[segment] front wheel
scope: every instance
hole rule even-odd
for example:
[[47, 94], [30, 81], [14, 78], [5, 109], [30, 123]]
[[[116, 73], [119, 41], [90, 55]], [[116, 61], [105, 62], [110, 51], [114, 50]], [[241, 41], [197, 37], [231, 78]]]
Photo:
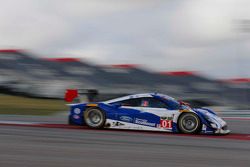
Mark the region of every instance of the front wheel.
[[178, 125], [179, 129], [182, 133], [191, 134], [195, 134], [200, 132], [201, 128], [201, 122], [199, 118], [196, 114], [189, 112], [191, 113], [185, 113], [181, 115], [178, 121]]
[[88, 108], [84, 113], [84, 120], [87, 126], [91, 128], [102, 128], [104, 126], [106, 118], [105, 119], [105, 115], [103, 111], [98, 108], [94, 107], [90, 107], [92, 108]]

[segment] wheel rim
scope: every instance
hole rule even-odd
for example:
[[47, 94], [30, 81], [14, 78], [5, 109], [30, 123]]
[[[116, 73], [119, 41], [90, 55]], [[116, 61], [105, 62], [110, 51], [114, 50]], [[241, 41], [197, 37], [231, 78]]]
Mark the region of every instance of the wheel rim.
[[196, 117], [188, 115], [186, 116], [185, 116], [182, 120], [181, 124], [184, 130], [189, 131], [187, 132], [192, 132], [196, 130], [198, 126], [198, 122]]
[[100, 111], [96, 109], [92, 109], [94, 110], [90, 110], [87, 117], [86, 121], [88, 125], [95, 127], [100, 125], [102, 123], [103, 117]]

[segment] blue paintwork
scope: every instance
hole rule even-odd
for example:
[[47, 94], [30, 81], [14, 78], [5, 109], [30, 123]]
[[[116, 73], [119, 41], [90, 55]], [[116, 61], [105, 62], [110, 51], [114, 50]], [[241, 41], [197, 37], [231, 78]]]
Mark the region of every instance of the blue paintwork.
[[[83, 113], [86, 108], [86, 104], [78, 104], [70, 106], [69, 120], [71, 120], [72, 124], [78, 125], [82, 125], [86, 124], [84, 122], [83, 116]], [[75, 108], [76, 109], [80, 109], [80, 112], [78, 114], [74, 113]], [[80, 117], [76, 119], [75, 116], [76, 116]]]
[[172, 132], [175, 133], [179, 133], [179, 131], [177, 123], [173, 122]]
[[[118, 107], [114, 102], [114, 105], [100, 102], [98, 104], [98, 108], [99, 108], [105, 112], [107, 120], [108, 119], [110, 119], [120, 121], [125, 121], [136, 124], [135, 119], [144, 119], [148, 121], [148, 123], [153, 123], [145, 126], [153, 127], [157, 127], [158, 124], [159, 126], [160, 121], [160, 117], [154, 114], [147, 112], [142, 112], [139, 110], [128, 108], [124, 108]], [[85, 125], [83, 117], [83, 114], [86, 109], [88, 103], [82, 103], [84, 104], [79, 104], [71, 105], [70, 109], [69, 120], [70, 118], [72, 124], [79, 125]], [[173, 110], [182, 109], [186, 107], [181, 105], [178, 102], [172, 99], [167, 99], [155, 94], [151, 97], [158, 99], [167, 104], [169, 110]], [[203, 130], [202, 133], [208, 133], [206, 134], [214, 133], [215, 129], [213, 129], [210, 125], [209, 121], [207, 121], [204, 115], [205, 114], [201, 112], [197, 109], [193, 108], [192, 110], [197, 114], [201, 121], [201, 123], [207, 126], [207, 128], [204, 132]], [[179, 132], [177, 123], [173, 122], [172, 132], [177, 133]], [[211, 113], [216, 115], [214, 112], [209, 109], [206, 108], [204, 109]], [[79, 112], [74, 112], [76, 111], [81, 111]]]
[[211, 113], [212, 114], [217, 115], [215, 112], [208, 108], [202, 107], [204, 108], [200, 108], [203, 109]]
[[201, 123], [207, 125], [205, 126], [210, 126], [209, 122], [205, 119], [204, 114], [199, 111], [195, 109], [192, 110], [195, 111], [196, 115], [197, 114], [201, 121]]

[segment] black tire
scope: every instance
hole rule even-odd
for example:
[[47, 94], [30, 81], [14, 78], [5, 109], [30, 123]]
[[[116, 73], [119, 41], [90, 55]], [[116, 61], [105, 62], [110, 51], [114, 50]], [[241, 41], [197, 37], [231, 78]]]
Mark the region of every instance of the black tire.
[[178, 122], [178, 127], [180, 131], [181, 132], [187, 134], [196, 134], [200, 132], [201, 130], [201, 122], [198, 116], [194, 113], [188, 112], [189, 113], [184, 113], [179, 117]]
[[96, 107], [92, 107], [87, 109], [84, 111], [84, 120], [86, 124], [88, 127], [97, 129], [99, 128], [103, 128], [104, 124], [105, 124], [106, 118], [105, 113], [103, 111]]

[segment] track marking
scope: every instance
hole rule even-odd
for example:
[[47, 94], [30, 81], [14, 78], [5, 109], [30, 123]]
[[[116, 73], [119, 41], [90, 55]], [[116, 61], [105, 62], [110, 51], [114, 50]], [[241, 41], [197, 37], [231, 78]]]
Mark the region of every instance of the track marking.
[[221, 117], [225, 120], [249, 120], [250, 122], [250, 117]]
[[39, 124], [35, 122], [31, 122], [19, 121], [0, 121], [0, 124], [10, 124], [23, 125], [30, 125]]

